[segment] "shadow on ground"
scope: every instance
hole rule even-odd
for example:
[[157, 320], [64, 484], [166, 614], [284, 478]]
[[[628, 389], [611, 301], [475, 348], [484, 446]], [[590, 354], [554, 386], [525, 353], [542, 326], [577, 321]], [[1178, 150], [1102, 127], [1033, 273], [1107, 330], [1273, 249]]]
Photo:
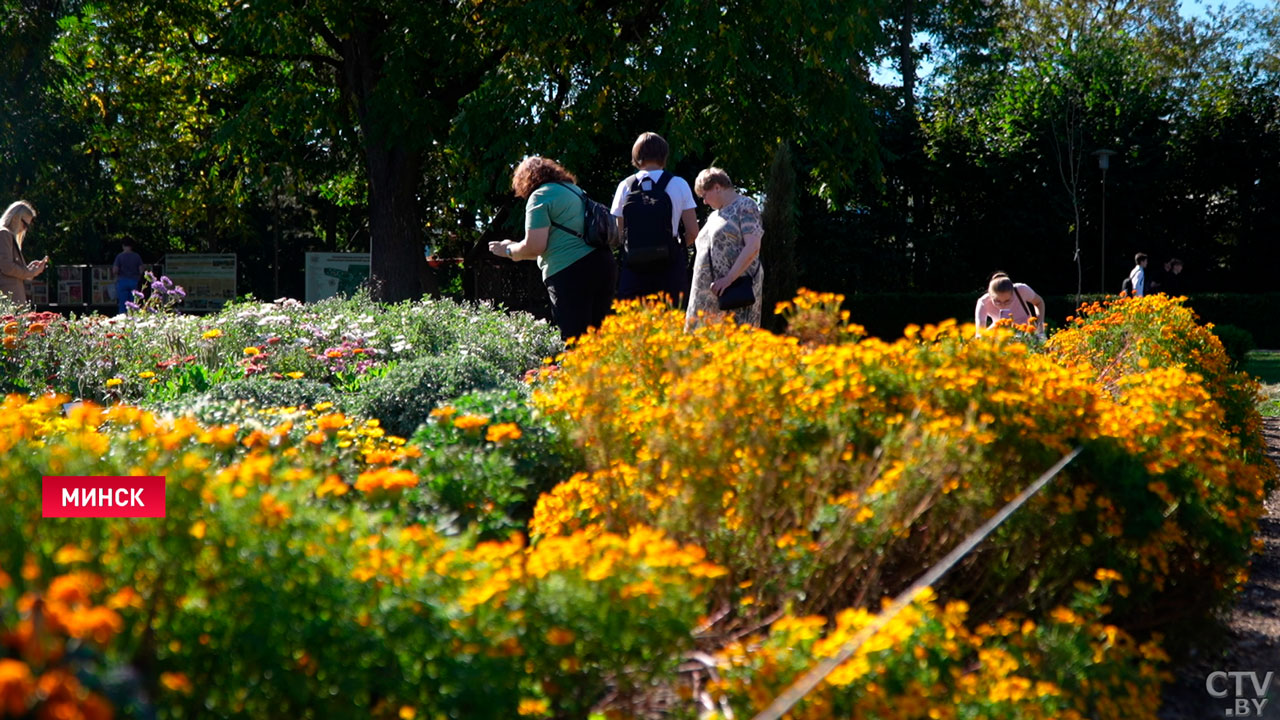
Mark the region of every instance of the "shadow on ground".
[[[1260, 522], [1258, 536], [1264, 544], [1252, 561], [1249, 581], [1238, 597], [1234, 609], [1219, 620], [1222, 625], [1221, 642], [1214, 647], [1203, 646], [1194, 651], [1176, 672], [1174, 682], [1165, 690], [1163, 706], [1157, 716], [1162, 720], [1208, 720], [1245, 717], [1280, 720], [1280, 495], [1279, 491], [1266, 500], [1267, 514]], [[1211, 674], [1216, 672], [1256, 673], [1258, 683], [1265, 683], [1267, 672], [1275, 673], [1263, 697], [1258, 697], [1250, 676], [1242, 676], [1240, 693], [1231, 678], [1215, 677], [1213, 690], [1226, 693], [1224, 697], [1214, 697], [1207, 686]], [[1280, 464], [1280, 418], [1265, 418], [1264, 432], [1270, 458]], [[1264, 699], [1260, 712], [1256, 704]]]

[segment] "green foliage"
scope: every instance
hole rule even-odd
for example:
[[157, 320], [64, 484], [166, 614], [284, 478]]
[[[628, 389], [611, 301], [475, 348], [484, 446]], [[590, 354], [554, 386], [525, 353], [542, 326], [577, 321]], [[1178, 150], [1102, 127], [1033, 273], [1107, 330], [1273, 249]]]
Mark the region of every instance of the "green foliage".
[[1257, 348], [1253, 335], [1246, 329], [1233, 325], [1217, 325], [1212, 328], [1213, 332], [1220, 340], [1224, 349], [1231, 361], [1234, 369], [1243, 369], [1249, 353]]
[[366, 417], [378, 418], [389, 433], [407, 437], [426, 421], [437, 403], [471, 390], [513, 387], [518, 381], [495, 364], [477, 355], [461, 354], [423, 357], [412, 361], [402, 362], [385, 375], [365, 382], [361, 394], [353, 404], [356, 413]]
[[255, 408], [314, 407], [323, 402], [335, 402], [340, 396], [339, 390], [324, 383], [304, 379], [292, 380], [278, 380], [267, 377], [256, 376], [232, 380], [214, 385], [209, 390], [194, 397], [189, 401], [196, 403], [216, 403], [240, 400]]
[[[505, 538], [510, 532], [524, 529], [538, 497], [583, 467], [580, 452], [531, 407], [525, 386], [511, 389], [485, 391], [462, 395], [437, 408], [434, 419], [418, 428], [410, 440], [423, 451], [421, 457], [411, 465], [423, 482], [406, 495], [422, 522], [455, 532], [461, 528], [475, 528], [486, 537]], [[459, 428], [453, 422], [464, 415], [485, 419], [485, 425], [467, 429]]]

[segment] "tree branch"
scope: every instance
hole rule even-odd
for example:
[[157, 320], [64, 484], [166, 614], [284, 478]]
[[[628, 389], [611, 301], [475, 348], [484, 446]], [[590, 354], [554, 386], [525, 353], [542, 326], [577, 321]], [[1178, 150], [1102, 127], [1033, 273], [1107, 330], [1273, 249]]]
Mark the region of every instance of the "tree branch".
[[211, 43], [202, 43], [196, 40], [193, 31], [189, 29], [186, 32], [189, 41], [193, 47], [202, 52], [221, 57], [269, 60], [281, 60], [316, 63], [329, 66], [340, 71], [342, 67], [340, 59], [316, 53], [266, 53], [242, 50], [231, 50], [216, 46]]

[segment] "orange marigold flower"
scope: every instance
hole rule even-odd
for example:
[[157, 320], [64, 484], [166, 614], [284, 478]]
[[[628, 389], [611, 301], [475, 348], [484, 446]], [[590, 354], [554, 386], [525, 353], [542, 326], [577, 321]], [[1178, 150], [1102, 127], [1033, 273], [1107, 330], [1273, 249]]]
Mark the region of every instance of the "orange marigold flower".
[[522, 432], [517, 424], [513, 423], [501, 423], [490, 426], [487, 431], [486, 436], [486, 441], [501, 444], [505, 442], [517, 440], [522, 436]]
[[540, 699], [522, 698], [519, 702], [517, 710], [518, 714], [522, 716], [538, 716], [548, 714], [549, 710], [548, 700]]
[[186, 694], [190, 694], [193, 690], [192, 684], [187, 676], [183, 673], [163, 672], [160, 677], [160, 681], [162, 686], [169, 690]]
[[360, 474], [355, 484], [355, 489], [364, 493], [369, 493], [381, 490], [398, 491], [413, 487], [418, 484], [418, 478], [413, 472], [405, 469], [381, 468], [369, 471]]
[[455, 419], [453, 422], [454, 427], [464, 431], [468, 431], [477, 430], [489, 423], [489, 418], [480, 415], [470, 414], [465, 414]]
[[554, 646], [564, 646], [573, 643], [576, 638], [574, 631], [562, 628], [556, 627], [547, 631], [545, 636], [548, 643]]
[[23, 662], [10, 659], [0, 659], [0, 714], [16, 717], [24, 715], [28, 708], [29, 702], [35, 689], [34, 678], [29, 667]]

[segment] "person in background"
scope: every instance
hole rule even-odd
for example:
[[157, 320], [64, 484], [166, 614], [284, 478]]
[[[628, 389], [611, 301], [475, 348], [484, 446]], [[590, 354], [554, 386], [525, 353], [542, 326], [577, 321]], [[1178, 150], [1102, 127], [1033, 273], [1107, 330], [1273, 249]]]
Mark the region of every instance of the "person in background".
[[554, 318], [564, 340], [574, 338], [601, 323], [611, 307], [616, 277], [616, 264], [608, 247], [592, 248], [584, 239], [586, 231], [583, 193], [576, 185], [576, 177], [554, 160], [533, 156], [523, 160], [514, 172], [512, 186], [517, 197], [526, 198], [525, 235], [521, 241], [505, 240], [489, 242], [489, 250], [496, 256], [517, 261], [537, 260], [553, 307]]
[[[637, 137], [632, 149], [632, 163], [639, 171], [622, 180], [617, 187], [610, 209], [618, 224], [620, 237], [624, 238], [624, 253], [618, 292], [619, 299], [630, 299], [656, 293], [666, 293], [678, 306], [688, 283], [686, 245], [693, 246], [699, 230], [693, 193], [685, 180], [664, 170], [670, 150], [667, 141], [656, 133], [646, 132]], [[625, 248], [635, 243], [651, 246], [665, 243], [668, 248], [668, 259], [655, 265], [640, 266], [626, 257]], [[681, 244], [678, 229], [683, 221], [685, 244]]]
[[701, 172], [695, 180], [694, 193], [714, 210], [697, 236], [695, 260], [686, 319], [686, 331], [701, 323], [699, 312], [705, 317], [720, 315], [718, 296], [735, 280], [745, 273], [751, 277], [755, 300], [754, 304], [732, 311], [738, 324], [759, 327], [762, 319], [763, 286], [763, 269], [759, 257], [763, 234], [760, 209], [755, 201], [738, 193], [724, 170], [712, 167]]
[[31, 204], [23, 199], [10, 205], [0, 217], [0, 294], [6, 294], [18, 305], [24, 305], [28, 300], [24, 283], [40, 275], [48, 265], [49, 257], [27, 263], [22, 250], [26, 235], [36, 216], [36, 212]]
[[133, 300], [133, 291], [138, 290], [142, 276], [143, 260], [133, 249], [133, 243], [131, 239], [126, 239], [121, 242], [122, 252], [115, 257], [112, 267], [112, 274], [116, 279], [116, 291], [118, 302], [118, 314], [122, 315], [127, 312], [126, 303]]
[[1144, 253], [1139, 252], [1135, 256], [1135, 266], [1130, 272], [1129, 277], [1131, 290], [1130, 291], [1133, 297], [1141, 297], [1146, 294], [1146, 269], [1148, 261], [1148, 256]]
[[1165, 264], [1165, 271], [1159, 291], [1171, 296], [1177, 296], [1184, 293], [1182, 278], [1180, 276], [1183, 269], [1183, 262], [1177, 258], [1170, 258]]
[[1013, 324], [1022, 325], [1033, 324], [1037, 333], [1041, 338], [1045, 337], [1046, 331], [1043, 319], [1045, 315], [1045, 305], [1043, 299], [1025, 283], [1014, 283], [1004, 272], [997, 272], [990, 279], [987, 292], [978, 299], [975, 311], [976, 334], [980, 336], [987, 327], [989, 323], [1008, 318]]

